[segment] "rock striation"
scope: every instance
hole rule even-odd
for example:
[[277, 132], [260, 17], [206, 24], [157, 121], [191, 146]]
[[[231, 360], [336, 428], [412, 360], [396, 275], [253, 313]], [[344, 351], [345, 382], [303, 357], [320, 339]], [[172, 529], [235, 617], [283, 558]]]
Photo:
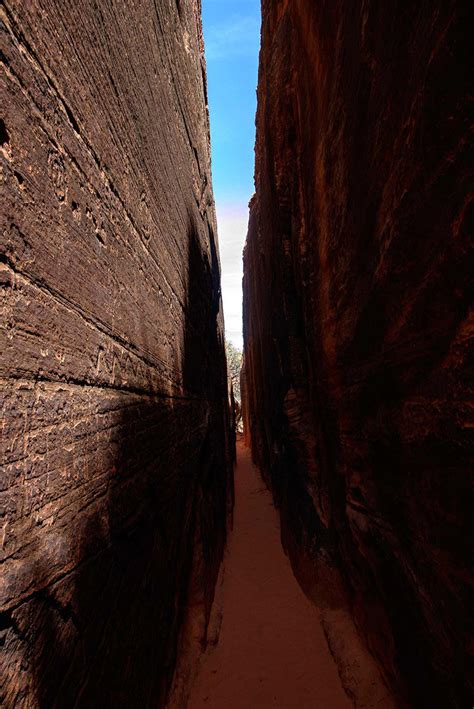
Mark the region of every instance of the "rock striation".
[[472, 502], [469, 457], [472, 452], [472, 425], [469, 421], [472, 320], [469, 286], [473, 196], [470, 85], [470, 3], [458, 0], [411, 3], [264, 0], [257, 115], [256, 182], [244, 259], [244, 420], [253, 453], [281, 511], [283, 541], [300, 576], [306, 579], [340, 571], [356, 623], [392, 686], [413, 706], [466, 706], [472, 703], [472, 636], [468, 600], [472, 587]]
[[1, 705], [7, 707], [162, 706], [171, 684], [180, 629], [192, 626], [196, 641], [205, 645], [207, 623], [224, 546], [231, 495], [231, 453], [216, 226], [211, 185], [206, 83], [199, 1], [110, 3], [9, 0], [2, 9], [2, 256], [0, 266], [2, 309], [1, 364], [3, 429], [1, 463], [2, 550], [0, 595], [2, 658]]

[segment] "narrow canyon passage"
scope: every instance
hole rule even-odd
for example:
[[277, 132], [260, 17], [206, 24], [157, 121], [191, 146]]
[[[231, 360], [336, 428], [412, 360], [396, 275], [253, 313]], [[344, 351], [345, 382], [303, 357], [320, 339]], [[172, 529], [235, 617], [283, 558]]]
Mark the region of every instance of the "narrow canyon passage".
[[336, 666], [330, 653], [318, 617], [318, 611], [306, 598], [293, 575], [290, 563], [281, 546], [278, 514], [273, 505], [271, 496], [252, 463], [249, 449], [240, 440], [237, 444], [237, 465], [235, 471], [235, 518], [226, 556], [222, 597], [222, 623], [218, 645], [208, 650], [192, 690], [188, 709], [202, 707], [248, 709], [257, 707], [300, 708], [327, 708], [336, 709], [353, 706], [341, 685]]
[[[0, 11], [0, 170], [2, 187], [0, 270], [0, 707], [10, 709], [161, 709], [175, 707], [326, 709], [463, 709], [474, 706], [472, 591], [474, 587], [472, 519], [473, 399], [472, 227], [474, 211], [471, 3], [466, 0], [379, 3], [374, 0], [137, 0], [133, 2], [5, 0]], [[235, 434], [241, 414], [248, 449], [238, 440], [234, 503]]]

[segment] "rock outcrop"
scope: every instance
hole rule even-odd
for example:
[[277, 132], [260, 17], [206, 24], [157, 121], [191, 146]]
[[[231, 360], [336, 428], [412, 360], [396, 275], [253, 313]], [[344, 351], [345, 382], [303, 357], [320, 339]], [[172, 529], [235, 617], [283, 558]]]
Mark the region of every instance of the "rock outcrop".
[[356, 622], [389, 680], [413, 706], [469, 706], [472, 702], [472, 647], [468, 594], [472, 589], [472, 506], [469, 455], [472, 450], [469, 367], [472, 320], [469, 314], [469, 238], [472, 233], [472, 142], [469, 137], [470, 3], [459, 0], [418, 3], [264, 0], [257, 117], [256, 182], [244, 259], [245, 422], [253, 453], [280, 508], [284, 543], [301, 577], [340, 570]]
[[2, 562], [1, 567], [2, 707], [100, 706], [107, 707], [162, 706], [171, 683], [180, 628], [191, 626], [198, 642], [205, 644], [207, 622], [225, 540], [231, 475], [228, 406], [215, 217], [211, 188], [207, 100], [199, 1], [108, 3], [10, 0], [2, 11], [2, 259], [0, 265], [3, 321], [2, 340]]

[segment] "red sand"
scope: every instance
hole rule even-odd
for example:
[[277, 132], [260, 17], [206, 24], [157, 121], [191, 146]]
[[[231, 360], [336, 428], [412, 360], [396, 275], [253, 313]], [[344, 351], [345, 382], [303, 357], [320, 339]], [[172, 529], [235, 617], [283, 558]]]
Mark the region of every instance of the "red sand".
[[307, 599], [298, 585], [281, 545], [278, 516], [268, 492], [251, 462], [250, 453], [243, 443], [238, 442], [238, 462], [235, 472], [236, 501], [234, 529], [230, 537], [225, 563], [222, 606], [223, 619], [218, 645], [206, 654], [191, 693], [188, 708], [203, 707], [215, 709], [258, 709], [268, 707], [300, 709], [339, 709], [352, 707], [352, 703], [343, 690], [336, 667], [328, 648], [318, 617], [318, 611]]

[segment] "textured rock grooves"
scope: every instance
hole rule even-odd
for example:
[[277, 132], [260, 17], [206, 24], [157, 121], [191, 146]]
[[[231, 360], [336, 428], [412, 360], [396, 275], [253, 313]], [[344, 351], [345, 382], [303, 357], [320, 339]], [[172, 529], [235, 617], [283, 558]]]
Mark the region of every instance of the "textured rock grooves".
[[388, 679], [413, 706], [470, 706], [472, 701], [469, 609], [467, 599], [472, 580], [470, 557], [472, 501], [468, 476], [470, 447], [468, 353], [472, 322], [469, 318], [469, 222], [472, 230], [472, 143], [469, 138], [469, 52], [472, 3], [460, 1], [417, 3], [264, 0], [257, 118], [256, 183], [244, 260], [245, 422], [253, 453], [280, 510], [284, 543], [306, 593], [318, 598], [327, 579], [346, 596], [357, 624]]
[[205, 645], [207, 623], [226, 535], [226, 516], [231, 500], [227, 397], [218, 261], [210, 172], [208, 117], [199, 1], [108, 3], [10, 0], [2, 10], [2, 256], [0, 267], [2, 294], [2, 461], [1, 494], [2, 519], [1, 614], [2, 707], [141, 707], [162, 705], [172, 677], [180, 628], [188, 629], [186, 609], [192, 607], [195, 642]]

